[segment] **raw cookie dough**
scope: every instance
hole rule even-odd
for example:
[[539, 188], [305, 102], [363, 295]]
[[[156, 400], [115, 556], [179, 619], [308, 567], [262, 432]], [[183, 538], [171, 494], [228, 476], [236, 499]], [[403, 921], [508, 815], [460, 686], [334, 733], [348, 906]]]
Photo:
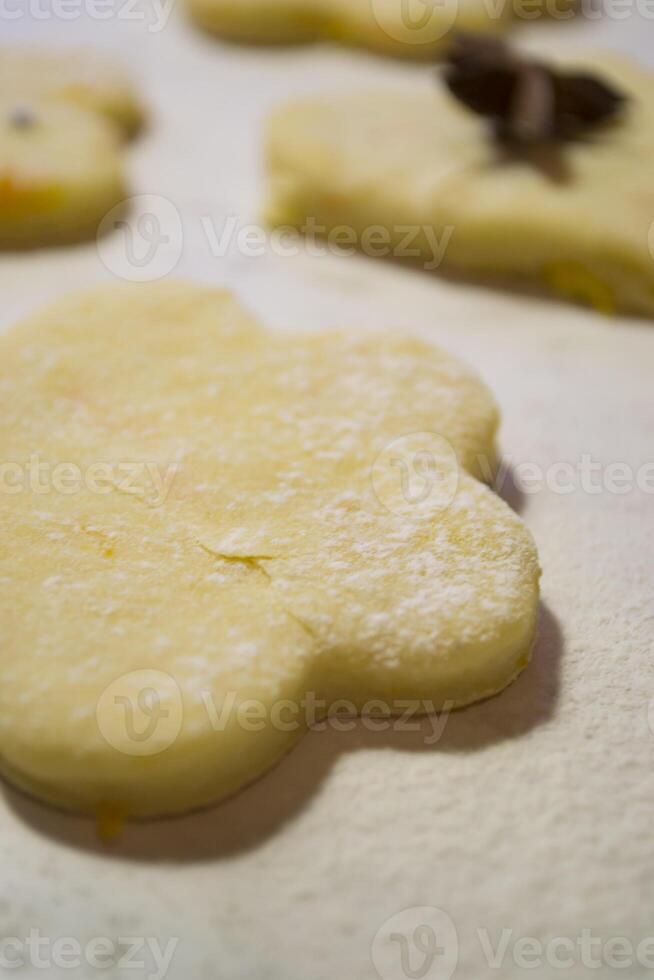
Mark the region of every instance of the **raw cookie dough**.
[[113, 122], [128, 136], [136, 132], [143, 121], [143, 111], [130, 83], [118, 66], [94, 53], [92, 57], [85, 51], [76, 49], [51, 51], [29, 48], [0, 48], [0, 91], [13, 98], [19, 108], [23, 99], [63, 102], [88, 109], [103, 115]]
[[268, 334], [226, 293], [184, 284], [116, 285], [73, 297], [27, 321], [0, 339], [0, 515], [4, 545], [0, 557], [0, 768], [12, 783], [70, 810], [143, 817], [182, 812], [226, 797], [267, 769], [335, 699], [346, 698], [354, 710], [407, 709], [396, 701], [412, 698], [425, 710], [464, 705], [502, 690], [527, 665], [536, 631], [539, 566], [531, 535], [510, 508], [475, 477], [492, 473], [497, 412], [488, 389], [455, 358], [406, 336], [335, 333], [300, 337]]
[[454, 30], [462, 30], [498, 33], [513, 21], [515, 0], [499, 3], [491, 7], [482, 0], [446, 0], [434, 3], [423, 0], [188, 0], [190, 11], [202, 27], [214, 33], [237, 41], [257, 43], [290, 43], [323, 39], [332, 39], [407, 58], [429, 59], [442, 52]]
[[0, 249], [26, 248], [69, 243], [95, 236], [104, 215], [127, 196], [122, 163], [123, 140], [137, 129], [143, 115], [127, 83], [113, 70], [99, 63], [94, 65], [76, 51], [65, 55], [6, 49], [0, 52], [0, 245]]
[[517, 280], [544, 287], [610, 314], [617, 310], [654, 316], [654, 190], [650, 177], [654, 164], [654, 76], [630, 63], [596, 55], [565, 62], [574, 68], [589, 68], [633, 97], [621, 119], [581, 141], [563, 145], [564, 179], [557, 181], [529, 163], [501, 158], [484, 121], [459, 105], [443, 87], [407, 94], [405, 90], [315, 98], [280, 108], [269, 127], [267, 156], [270, 175], [269, 221], [274, 225], [304, 226], [308, 219], [331, 230], [341, 225], [355, 229], [360, 246], [367, 229], [383, 225], [390, 242], [389, 254], [406, 255], [408, 230], [420, 264], [432, 269], [441, 257], [443, 269], [484, 278]]
[[116, 127], [94, 112], [60, 103], [34, 100], [9, 101], [3, 97], [0, 101], [0, 249], [24, 248], [67, 243], [94, 236], [104, 215], [127, 195], [122, 166], [121, 141]]

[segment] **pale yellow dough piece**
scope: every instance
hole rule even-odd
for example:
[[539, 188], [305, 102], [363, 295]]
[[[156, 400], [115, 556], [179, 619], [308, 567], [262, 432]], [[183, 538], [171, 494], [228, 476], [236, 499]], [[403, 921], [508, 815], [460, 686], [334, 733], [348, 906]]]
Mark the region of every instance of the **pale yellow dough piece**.
[[62, 244], [94, 237], [105, 214], [127, 196], [121, 152], [125, 138], [135, 133], [142, 121], [142, 110], [131, 88], [118, 69], [99, 58], [77, 50], [51, 52], [25, 48], [1, 48], [0, 59], [0, 249], [27, 248]]
[[[472, 474], [493, 461], [497, 411], [487, 388], [457, 360], [421, 341], [397, 335], [271, 335], [256, 324], [228, 294], [179, 283], [105, 288], [72, 298], [22, 324], [0, 340], [0, 525], [0, 768], [17, 786], [67, 809], [100, 814], [112, 829], [121, 815], [141, 817], [178, 813], [222, 799], [265, 771], [337, 697], [363, 712], [379, 697], [390, 711], [407, 710], [397, 699], [415, 699], [425, 710], [467, 704], [502, 690], [527, 664], [536, 631], [539, 567], [531, 536], [513, 512]], [[446, 495], [398, 493], [398, 458], [411, 468], [426, 446], [435, 446], [430, 471], [450, 489]]]
[[94, 111], [112, 121], [128, 136], [133, 134], [143, 122], [143, 111], [132, 85], [120, 68], [97, 53], [91, 54], [84, 49], [54, 50], [2, 47], [0, 51], [0, 90], [7, 98], [11, 95], [18, 109], [24, 99], [62, 102]]
[[515, 0], [490, 5], [482, 0], [446, 0], [434, 3], [423, 0], [187, 0], [191, 13], [201, 26], [212, 32], [232, 40], [254, 43], [290, 43], [326, 39], [369, 48], [383, 53], [407, 58], [428, 59], [440, 54], [456, 29], [497, 34], [513, 21]]
[[62, 103], [23, 99], [18, 110], [15, 100], [0, 99], [0, 249], [25, 248], [66, 243], [94, 236], [104, 215], [127, 195], [122, 165], [121, 139], [115, 126], [94, 112]]
[[407, 230], [412, 230], [410, 248], [419, 250], [418, 262], [432, 269], [439, 253], [434, 244], [445, 245], [441, 269], [480, 276], [522, 281], [556, 291], [607, 313], [618, 311], [654, 316], [654, 187], [650, 176], [654, 167], [654, 75], [629, 63], [599, 55], [566, 61], [568, 68], [592, 69], [632, 97], [621, 121], [597, 131], [587, 141], [567, 144], [561, 153], [568, 176], [557, 182], [529, 163], [501, 160], [483, 121], [459, 105], [442, 87], [412, 93], [391, 91], [310, 98], [279, 109], [268, 130], [267, 153], [270, 179], [268, 217], [271, 224], [303, 227], [308, 219], [331, 230], [342, 225], [355, 229], [360, 245], [367, 228], [382, 225], [387, 231], [391, 254], [406, 255]]

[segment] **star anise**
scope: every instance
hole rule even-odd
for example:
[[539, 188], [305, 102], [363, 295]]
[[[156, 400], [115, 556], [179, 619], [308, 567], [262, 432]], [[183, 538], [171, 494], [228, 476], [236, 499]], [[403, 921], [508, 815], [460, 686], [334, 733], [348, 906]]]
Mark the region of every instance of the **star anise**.
[[489, 120], [496, 139], [506, 147], [527, 147], [579, 139], [595, 128], [616, 118], [625, 107], [629, 97], [594, 74], [569, 72], [514, 52], [502, 41], [461, 34], [454, 40], [445, 70], [445, 82], [453, 95], [470, 109]]

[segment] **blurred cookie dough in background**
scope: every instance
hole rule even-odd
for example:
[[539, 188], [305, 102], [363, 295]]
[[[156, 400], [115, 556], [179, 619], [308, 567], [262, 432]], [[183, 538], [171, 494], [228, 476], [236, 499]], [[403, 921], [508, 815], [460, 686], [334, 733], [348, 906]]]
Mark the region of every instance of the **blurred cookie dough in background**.
[[117, 67], [77, 50], [51, 52], [21, 48], [0, 50], [0, 249], [17, 249], [62, 244], [94, 237], [104, 215], [127, 195], [122, 159], [125, 140], [135, 134], [143, 123], [144, 113], [136, 95]]
[[[525, 0], [501, 0], [492, 4], [479, 0], [345, 0], [186, 0], [191, 14], [201, 27], [215, 34], [237, 42], [265, 44], [287, 44], [327, 40], [371, 49], [387, 55], [411, 59], [428, 60], [443, 54], [451, 42], [453, 32], [459, 30], [484, 32], [491, 35], [505, 32], [523, 16], [531, 21], [547, 15], [547, 4]], [[573, 14], [575, 3], [570, 0], [561, 0], [557, 7], [557, 13]]]
[[432, 93], [391, 88], [307, 98], [279, 108], [270, 122], [267, 139], [269, 186], [267, 218], [270, 225], [303, 228], [310, 220], [327, 229], [351, 228], [359, 248], [373, 256], [379, 243], [366, 239], [371, 227], [385, 236], [386, 255], [409, 255], [423, 268], [554, 292], [610, 315], [617, 312], [654, 316], [654, 265], [651, 248], [651, 227], [654, 216], [654, 75], [627, 60], [596, 53], [544, 63], [514, 54], [499, 43], [467, 40]]

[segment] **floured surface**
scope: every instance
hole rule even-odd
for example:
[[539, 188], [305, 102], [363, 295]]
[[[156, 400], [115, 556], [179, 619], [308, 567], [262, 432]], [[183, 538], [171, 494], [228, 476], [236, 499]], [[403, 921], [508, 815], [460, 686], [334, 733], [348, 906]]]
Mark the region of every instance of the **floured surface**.
[[[623, 494], [607, 492], [598, 473], [600, 492], [585, 493], [577, 478], [570, 493], [507, 493], [536, 538], [544, 570], [542, 639], [530, 669], [501, 697], [451, 717], [437, 744], [425, 744], [434, 731], [373, 733], [358, 724], [353, 731], [311, 734], [269, 775], [223, 807], [188, 819], [132, 829], [107, 854], [97, 847], [95, 832], [86, 822], [54, 814], [7, 791], [0, 814], [3, 934], [26, 937], [32, 927], [49, 937], [142, 936], [179, 940], [168, 977], [215, 980], [217, 963], [226, 975], [249, 980], [333, 980], [334, 976], [377, 980], [370, 951], [382, 923], [406, 907], [434, 905], [446, 910], [457, 925], [461, 950], [456, 980], [525, 977], [511, 954], [518, 938], [579, 937], [584, 927], [605, 940], [623, 935], [635, 944], [651, 934], [651, 825], [654, 742], [646, 710], [654, 691], [652, 660], [652, 495], [635, 489]], [[651, 326], [625, 320], [615, 324], [566, 306], [463, 288], [363, 259], [246, 257], [232, 249], [219, 261], [209, 253], [199, 216], [209, 214], [220, 230], [229, 213], [241, 212], [254, 222], [259, 194], [256, 146], [264, 117], [279, 100], [342, 83], [368, 86], [403, 80], [429, 91], [432, 69], [415, 72], [331, 51], [269, 53], [222, 50], [171, 20], [164, 32], [150, 36], [141, 24], [103, 24], [101, 35], [128, 59], [161, 123], [136, 150], [132, 169], [139, 192], [170, 196], [185, 213], [186, 248], [176, 272], [220, 285], [235, 286], [249, 305], [281, 328], [414, 327], [477, 367], [500, 401], [503, 414], [501, 449], [515, 463], [577, 463], [585, 453], [597, 463], [627, 462], [635, 473], [652, 458], [651, 368], [654, 344]], [[110, 276], [91, 248], [3, 258], [0, 267], [3, 326], [56, 295]], [[634, 15], [630, 20], [574, 26], [574, 44], [618, 45], [646, 59], [651, 45], [647, 24]], [[494, 949], [511, 929], [502, 970], [490, 969], [476, 931], [487, 930]], [[615, 969], [586, 970], [578, 964], [556, 975], [608, 979]], [[54, 978], [97, 976], [97, 971], [51, 968]], [[570, 26], [551, 31], [551, 43], [563, 47]], [[188, 151], [198, 128], [203, 132], [203, 154]], [[74, 25], [58, 25], [59, 35], [69, 43]], [[152, 974], [151, 958], [146, 969], [128, 972], [131, 978]], [[531, 975], [551, 977], [546, 966]], [[98, 41], [97, 23], [86, 34]]]
[[[389, 714], [403, 714], [407, 698], [437, 709], [465, 706], [502, 690], [528, 663], [535, 636], [540, 569], [528, 532], [508, 507], [470, 474], [494, 463], [497, 413], [489, 392], [461, 363], [436, 348], [396, 335], [273, 336], [258, 326], [228, 293], [166, 282], [109, 287], [75, 296], [16, 327], [2, 342], [0, 453], [6, 471], [0, 508], [8, 556], [0, 564], [4, 588], [0, 609], [0, 768], [18, 785], [67, 809], [94, 814], [107, 806], [141, 818], [189, 811], [227, 797], [260, 774], [305, 730], [300, 701], [310, 694], [331, 709], [335, 698], [350, 700], [354, 712], [382, 699]], [[143, 699], [154, 694], [163, 720], [179, 708], [179, 731], [165, 733]], [[245, 701], [257, 702], [264, 723], [254, 731], [237, 712]], [[293, 710], [296, 724], [275, 720], [280, 703]], [[209, 706], [226, 720], [214, 725]], [[150, 745], [143, 734], [154, 718]], [[130, 707], [131, 727], [120, 704]], [[408, 477], [397, 480], [401, 462]]]

